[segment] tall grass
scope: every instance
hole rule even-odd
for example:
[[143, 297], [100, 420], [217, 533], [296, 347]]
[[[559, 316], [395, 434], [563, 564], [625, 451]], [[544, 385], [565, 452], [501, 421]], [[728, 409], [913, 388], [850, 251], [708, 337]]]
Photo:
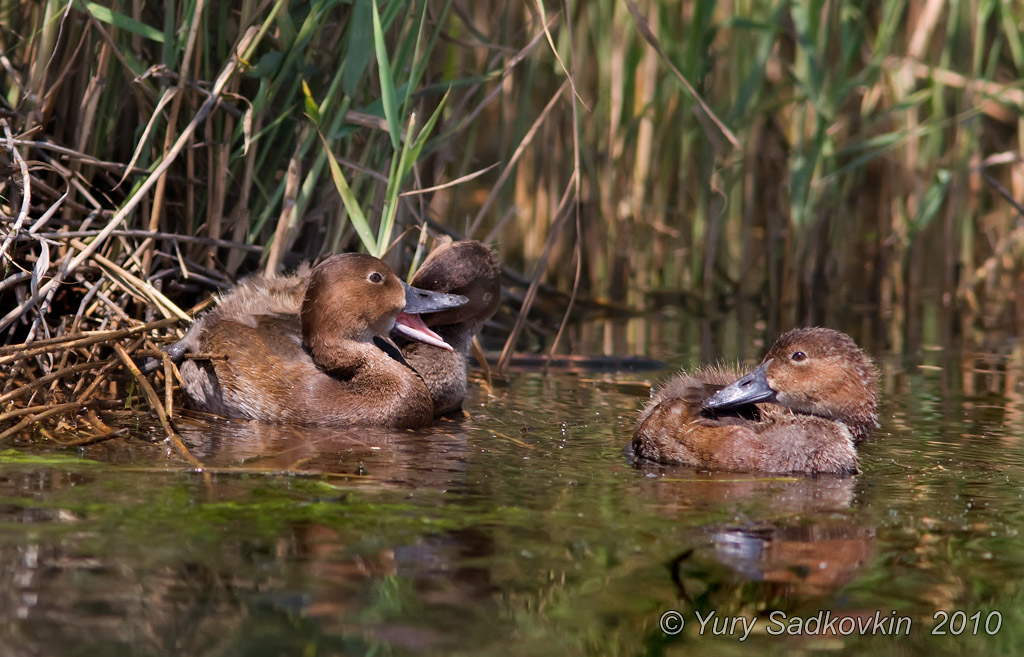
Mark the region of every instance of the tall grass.
[[[891, 328], [896, 347], [919, 322], [923, 303], [966, 311], [949, 332], [1020, 323], [1022, 215], [1012, 201], [1024, 198], [1021, 135], [1024, 6], [1017, 2], [920, 0], [805, 0], [516, 2], [325, 0], [162, 3], [0, 0], [0, 88], [12, 137], [5, 144], [2, 209], [7, 240], [1, 326], [8, 342], [52, 330], [37, 320], [51, 308], [102, 323], [104, 297], [133, 315], [176, 315], [204, 289], [258, 267], [272, 272], [302, 258], [359, 247], [405, 265], [425, 227], [494, 241], [507, 266], [568, 293], [581, 272], [581, 297], [636, 309], [681, 303], [698, 314], [745, 299], [760, 302], [771, 325], [829, 321], [864, 308]], [[87, 247], [145, 283], [140, 287], [97, 279]], [[547, 324], [561, 318], [566, 298], [533, 294]], [[73, 229], [81, 242], [45, 242]], [[21, 211], [26, 178], [32, 182], [28, 207]], [[53, 278], [75, 282], [59, 296]]]

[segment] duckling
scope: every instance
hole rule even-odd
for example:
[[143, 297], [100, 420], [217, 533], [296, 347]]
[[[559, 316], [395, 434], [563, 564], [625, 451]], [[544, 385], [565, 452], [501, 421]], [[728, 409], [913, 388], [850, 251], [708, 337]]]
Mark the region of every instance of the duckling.
[[471, 240], [454, 242], [445, 238], [429, 255], [413, 278], [412, 284], [419, 288], [464, 296], [469, 300], [464, 306], [423, 316], [425, 323], [451, 345], [453, 351], [444, 350], [423, 342], [403, 342], [402, 352], [409, 364], [421, 374], [433, 399], [435, 415], [443, 415], [459, 410], [466, 391], [467, 377], [467, 360], [472, 340], [484, 324], [497, 311], [501, 300], [500, 269], [494, 252], [480, 242]]
[[186, 359], [180, 368], [186, 399], [193, 407], [223, 416], [279, 423], [332, 426], [365, 425], [400, 428], [428, 426], [433, 420], [433, 404], [423, 380], [404, 360], [388, 336], [393, 328], [408, 339], [425, 341], [444, 351], [452, 348], [422, 323], [417, 314], [457, 308], [468, 301], [463, 297], [424, 290], [405, 285], [382, 260], [364, 254], [348, 253], [331, 256], [308, 272], [272, 279], [257, 276], [243, 281], [221, 299], [217, 307], [194, 322], [184, 338], [168, 350], [173, 357], [184, 358], [187, 353], [211, 355], [209, 359]]
[[637, 457], [662, 462], [715, 470], [754, 472], [816, 474], [855, 474], [860, 471], [855, 446], [877, 429], [878, 371], [871, 360], [847, 334], [826, 328], [798, 328], [779, 337], [756, 369], [741, 377], [739, 369], [724, 367], [700, 369], [691, 374], [682, 372], [664, 384], [644, 410], [630, 446]]

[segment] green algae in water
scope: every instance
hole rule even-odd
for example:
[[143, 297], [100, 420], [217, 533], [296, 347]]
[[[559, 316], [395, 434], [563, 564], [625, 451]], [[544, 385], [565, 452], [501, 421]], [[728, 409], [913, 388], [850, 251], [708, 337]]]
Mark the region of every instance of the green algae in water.
[[62, 467], [77, 467], [104, 466], [107, 464], [62, 452], [43, 452], [37, 453], [21, 451], [16, 449], [5, 449], [0, 452], [0, 467], [15, 466]]

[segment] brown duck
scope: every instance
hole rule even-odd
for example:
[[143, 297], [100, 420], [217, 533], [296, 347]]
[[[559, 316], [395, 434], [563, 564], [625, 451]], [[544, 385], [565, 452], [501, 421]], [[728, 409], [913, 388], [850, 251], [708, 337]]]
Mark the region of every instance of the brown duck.
[[193, 407], [226, 417], [272, 422], [331, 426], [367, 425], [402, 428], [430, 425], [434, 412], [431, 396], [421, 378], [404, 360], [388, 336], [393, 328], [408, 339], [426, 341], [443, 350], [452, 348], [422, 323], [417, 314], [455, 308], [466, 303], [466, 298], [406, 286], [383, 261], [368, 255], [350, 253], [331, 256], [310, 271], [273, 279], [256, 276], [241, 282], [221, 299], [217, 307], [194, 322], [184, 338], [168, 349], [173, 358], [184, 359], [189, 354], [210, 356], [184, 360], [180, 368], [186, 399]]
[[445, 240], [434, 249], [420, 267], [412, 281], [414, 286], [424, 289], [463, 296], [469, 300], [464, 306], [423, 316], [423, 321], [454, 349], [446, 350], [430, 343], [401, 341], [403, 354], [409, 364], [421, 374], [432, 396], [436, 416], [459, 410], [466, 390], [467, 378], [467, 359], [473, 337], [478, 334], [483, 325], [497, 310], [501, 302], [500, 268], [493, 252], [478, 241], [458, 241]]
[[825, 328], [801, 328], [788, 331], [776, 341], [758, 367], [742, 377], [737, 369], [724, 367], [705, 368], [690, 374], [682, 372], [665, 383], [642, 413], [630, 447], [637, 457], [670, 464], [681, 464], [709, 470], [780, 473], [830, 474], [854, 474], [860, 471], [855, 445], [866, 438], [877, 426], [878, 372], [871, 360], [845, 333]]

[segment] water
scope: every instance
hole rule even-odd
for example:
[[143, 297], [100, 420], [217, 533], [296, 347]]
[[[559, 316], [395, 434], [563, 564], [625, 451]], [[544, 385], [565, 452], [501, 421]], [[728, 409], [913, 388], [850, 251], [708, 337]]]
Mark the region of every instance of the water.
[[[1012, 341], [982, 356], [926, 347], [915, 360], [883, 356], [882, 428], [862, 450], [863, 475], [851, 478], [801, 478], [699, 473], [687, 469], [631, 465], [620, 451], [633, 431], [636, 410], [650, 383], [670, 372], [516, 372], [489, 395], [474, 384], [465, 417], [422, 432], [328, 431], [180, 420], [179, 429], [209, 472], [193, 474], [175, 452], [135, 437], [70, 452], [38, 448], [0, 453], [0, 655], [223, 655], [462, 654], [466, 655], [703, 654], [1019, 654], [1024, 647], [1023, 540], [1024, 457], [1020, 351]], [[679, 365], [724, 356], [755, 359], [760, 348], [731, 330], [703, 339], [678, 328], [657, 329], [656, 339], [637, 348], [633, 324], [575, 337], [622, 353], [635, 349]], [[788, 635], [795, 622], [808, 631]]]

